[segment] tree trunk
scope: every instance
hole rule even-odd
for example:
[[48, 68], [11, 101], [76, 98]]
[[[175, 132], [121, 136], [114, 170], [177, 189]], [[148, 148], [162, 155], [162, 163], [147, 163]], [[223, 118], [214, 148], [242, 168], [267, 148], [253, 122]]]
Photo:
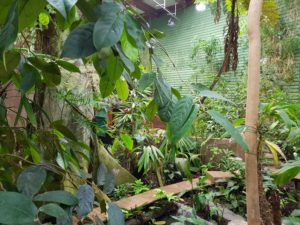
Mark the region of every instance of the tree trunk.
[[[36, 34], [35, 50], [38, 52], [45, 54], [48, 54], [53, 56], [57, 56], [59, 53], [59, 48], [62, 42], [61, 38], [59, 34], [60, 31], [57, 29], [56, 24], [56, 19], [55, 15], [51, 15], [51, 19], [49, 24], [47, 28], [39, 29], [37, 29]], [[39, 128], [44, 128], [46, 124], [44, 123], [42, 111], [39, 109], [43, 109], [44, 104], [46, 96], [46, 88], [47, 90], [46, 84], [43, 84], [35, 88], [34, 101], [36, 107], [35, 111], [37, 119], [37, 123]]]
[[249, 42], [248, 65], [247, 99], [246, 108], [246, 125], [248, 128], [245, 133], [245, 138], [250, 150], [245, 156], [246, 166], [246, 185], [247, 207], [247, 219], [249, 225], [259, 225], [262, 223], [260, 210], [259, 197], [259, 188], [258, 165], [258, 137], [257, 133], [258, 121], [259, 89], [260, 77], [260, 67], [261, 47], [260, 26], [260, 22], [263, 0], [251, 0], [250, 2], [248, 14], [248, 30]]
[[133, 175], [119, 164], [116, 159], [114, 159], [102, 145], [98, 144], [97, 150], [98, 152], [99, 161], [105, 165], [109, 171], [113, 170], [114, 171], [115, 179], [115, 185], [117, 186], [126, 183], [133, 183], [136, 179]]

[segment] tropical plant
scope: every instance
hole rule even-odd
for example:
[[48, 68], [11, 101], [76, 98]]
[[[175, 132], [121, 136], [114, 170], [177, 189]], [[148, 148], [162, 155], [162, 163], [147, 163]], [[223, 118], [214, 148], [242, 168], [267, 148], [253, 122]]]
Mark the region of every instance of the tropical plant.
[[132, 183], [128, 183], [122, 184], [116, 187], [115, 188], [113, 193], [113, 198], [118, 200], [125, 197], [133, 195], [136, 195], [144, 192], [150, 190], [149, 186], [145, 184], [139, 179]]
[[164, 190], [160, 189], [155, 189], [156, 193], [155, 193], [154, 197], [161, 199], [166, 198], [168, 202], [175, 201], [179, 199], [176, 195], [173, 194], [175, 193], [169, 193]]
[[[19, 192], [8, 192], [10, 191], [0, 192], [1, 204], [2, 209], [0, 212], [1, 216], [0, 220], [1, 224], [30, 224], [35, 223], [42, 224], [50, 218], [55, 218], [57, 224], [72, 224], [72, 212], [75, 208], [78, 218], [84, 218], [92, 211], [94, 202], [95, 194], [93, 188], [86, 184], [79, 186], [76, 196], [67, 191], [55, 190], [39, 193], [46, 180], [47, 176], [47, 171], [43, 168], [43, 164], [38, 166], [32, 166], [28, 167], [19, 174], [16, 185]], [[118, 207], [113, 204], [108, 204], [108, 214], [114, 217], [109, 216], [110, 224], [124, 224], [124, 216]], [[103, 223], [98, 219], [98, 225]]]
[[[74, 59], [83, 58], [86, 63], [93, 62], [94, 67], [101, 77], [100, 90], [102, 97], [106, 97], [115, 91], [121, 100], [126, 100], [128, 96], [128, 83], [123, 79], [134, 77], [139, 77], [141, 72], [138, 52], [144, 51], [146, 38], [152, 36], [136, 20], [133, 8], [126, 7], [120, 2], [101, 3], [94, 1], [65, 1], [65, 5], [52, 0], [30, 1], [9, 0], [0, 2], [1, 11], [0, 22], [1, 27], [0, 34], [1, 43], [0, 48], [1, 120], [1, 135], [0, 146], [1, 160], [0, 165], [1, 171], [1, 189], [10, 190], [14, 188], [13, 179], [20, 170], [32, 163], [37, 164], [41, 163], [56, 173], [51, 178], [64, 182], [54, 182], [57, 188], [65, 188], [73, 192], [79, 185], [91, 177], [88, 164], [92, 158], [96, 159], [93, 165], [93, 178], [96, 179], [99, 160], [105, 160], [98, 155], [105, 152], [96, 139], [92, 131], [91, 135], [94, 149], [88, 147], [89, 143], [84, 143], [67, 126], [65, 121], [51, 121], [52, 115], [48, 115], [43, 108], [44, 94], [48, 89], [55, 90], [61, 83], [65, 70], [71, 73], [82, 72], [73, 62], [57, 57], [61, 53], [62, 57]], [[20, 103], [16, 110], [6, 107], [6, 91], [12, 84], [21, 92]], [[26, 29], [42, 38], [47, 32], [47, 38], [56, 39], [54, 43], [43, 42], [42, 46], [34, 45], [25, 37]], [[60, 93], [63, 99], [80, 117], [87, 118], [70, 98], [69, 93]], [[49, 34], [62, 34], [55, 28], [70, 32], [60, 53], [61, 39]], [[106, 179], [100, 179], [100, 184], [106, 187], [108, 177], [113, 178], [112, 168], [108, 168], [102, 176]], [[97, 191], [96, 196], [99, 202], [108, 199], [95, 184], [92, 188]], [[26, 44], [20, 47], [13, 45], [18, 35]], [[7, 115], [13, 113], [16, 119], [12, 121], [7, 119]], [[126, 145], [130, 148], [126, 136], [122, 136]], [[39, 18], [40, 25], [36, 26], [35, 21]], [[107, 188], [111, 189], [111, 181]], [[12, 168], [7, 171], [3, 168]], [[93, 131], [94, 126], [90, 126]], [[20, 121], [25, 124], [21, 125]], [[78, 103], [80, 99], [76, 99]], [[122, 224], [119, 220], [118, 224]], [[87, 120], [92, 125], [91, 121]]]
[[138, 162], [138, 165], [139, 171], [144, 171], [144, 173], [146, 173], [151, 169], [155, 169], [158, 181], [160, 186], [163, 186], [162, 169], [162, 161], [164, 158], [164, 156], [160, 150], [154, 146], [144, 146], [142, 154]]
[[272, 152], [275, 164], [278, 165], [278, 153], [286, 160], [285, 154], [289, 159], [293, 159], [294, 153], [298, 153], [300, 144], [297, 139], [299, 127], [299, 115], [300, 111], [299, 104], [282, 102], [278, 101], [279, 102], [272, 102], [264, 104], [261, 104], [260, 119], [260, 134], [262, 139], [261, 143], [268, 147], [271, 152]]
[[273, 174], [275, 182], [279, 185], [283, 185], [290, 181], [292, 179], [297, 175], [300, 173], [300, 160], [298, 159], [296, 159], [296, 160], [288, 162], [280, 169]]
[[289, 217], [284, 217], [283, 219], [283, 223], [287, 225], [296, 225], [300, 223], [300, 210], [298, 209], [297, 209], [293, 211]]
[[170, 224], [172, 225], [186, 225], [188, 222], [188, 224], [199, 225], [205, 225], [205, 222], [196, 215], [195, 210], [193, 210], [193, 215], [192, 215], [193, 217], [177, 216], [173, 216], [171, 217], [177, 221], [178, 222], [174, 222]]
[[[230, 150], [226, 149], [222, 149], [215, 147], [214, 147], [209, 150], [212, 152], [212, 159], [211, 166], [215, 168], [216, 169], [223, 171], [228, 171], [238, 177], [244, 178], [245, 172], [245, 164], [242, 160], [242, 159], [236, 157], [234, 153]], [[221, 155], [221, 158], [217, 161], [216, 158]]]
[[144, 184], [140, 179], [138, 180], [136, 180], [133, 185], [133, 190], [134, 194], [137, 194], [150, 190], [149, 186]]

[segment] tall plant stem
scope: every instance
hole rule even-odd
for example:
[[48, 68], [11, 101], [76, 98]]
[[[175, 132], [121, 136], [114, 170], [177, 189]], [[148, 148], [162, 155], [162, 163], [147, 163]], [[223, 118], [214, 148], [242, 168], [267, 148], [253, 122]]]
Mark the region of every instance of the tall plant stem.
[[261, 41], [260, 28], [260, 21], [262, 10], [262, 6], [263, 0], [251, 0], [250, 2], [248, 14], [248, 32], [249, 42], [248, 65], [247, 97], [246, 108], [246, 125], [248, 128], [245, 133], [245, 138], [250, 150], [245, 156], [246, 166], [246, 185], [247, 207], [247, 219], [249, 225], [261, 225], [262, 222], [260, 210], [259, 187], [258, 164], [258, 135], [257, 131], [258, 125], [258, 116], [260, 76]]
[[160, 188], [161, 187], [165, 186], [164, 185], [163, 179], [161, 174], [162, 170], [162, 165], [158, 165], [155, 169], [156, 174]]

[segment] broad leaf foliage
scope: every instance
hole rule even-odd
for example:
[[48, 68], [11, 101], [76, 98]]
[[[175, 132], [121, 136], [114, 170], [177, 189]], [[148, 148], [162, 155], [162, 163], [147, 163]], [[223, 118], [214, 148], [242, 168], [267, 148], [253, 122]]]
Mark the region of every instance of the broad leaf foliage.
[[93, 43], [93, 37], [94, 23], [87, 23], [77, 28], [71, 32], [66, 41], [63, 48], [62, 57], [75, 58], [79, 58], [86, 57], [96, 52], [96, 49]]

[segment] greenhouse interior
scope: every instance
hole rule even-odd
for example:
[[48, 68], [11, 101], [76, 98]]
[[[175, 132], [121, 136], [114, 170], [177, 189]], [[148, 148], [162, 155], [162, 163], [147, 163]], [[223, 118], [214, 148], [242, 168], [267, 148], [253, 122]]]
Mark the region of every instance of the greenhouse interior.
[[300, 0], [0, 0], [0, 225], [291, 225], [300, 225]]

